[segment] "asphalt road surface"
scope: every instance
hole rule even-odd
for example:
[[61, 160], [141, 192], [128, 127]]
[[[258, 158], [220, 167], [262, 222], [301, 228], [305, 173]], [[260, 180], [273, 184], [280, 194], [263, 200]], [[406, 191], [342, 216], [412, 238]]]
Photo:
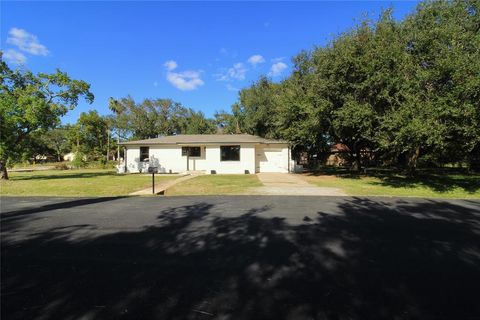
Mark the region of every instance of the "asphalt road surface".
[[365, 197], [326, 197], [236, 196], [221, 197], [33, 198], [1, 198], [1, 319], [480, 319], [480, 200], [438, 200]]

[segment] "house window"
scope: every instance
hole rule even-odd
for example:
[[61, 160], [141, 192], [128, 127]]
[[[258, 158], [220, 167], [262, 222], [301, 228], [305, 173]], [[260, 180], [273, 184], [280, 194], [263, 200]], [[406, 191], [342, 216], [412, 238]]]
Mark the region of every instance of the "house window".
[[182, 156], [188, 156], [186, 155], [193, 157], [200, 157], [201, 155], [201, 148], [199, 147], [182, 147]]
[[236, 145], [232, 146], [221, 146], [220, 149], [221, 157], [221, 161], [240, 161], [240, 147], [239, 145]]
[[140, 147], [140, 160], [141, 162], [146, 161], [150, 160], [149, 159], [149, 147]]

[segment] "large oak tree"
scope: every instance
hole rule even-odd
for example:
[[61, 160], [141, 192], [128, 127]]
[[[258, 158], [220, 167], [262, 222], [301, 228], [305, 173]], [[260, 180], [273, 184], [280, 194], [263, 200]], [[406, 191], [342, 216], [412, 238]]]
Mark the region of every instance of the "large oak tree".
[[31, 154], [33, 145], [32, 140], [41, 132], [59, 125], [60, 117], [76, 106], [82, 96], [89, 103], [93, 103], [94, 97], [90, 90], [90, 85], [84, 81], [71, 79], [67, 74], [58, 70], [53, 74], [41, 73], [36, 75], [29, 71], [19, 70], [11, 70], [1, 57], [0, 52], [0, 171], [1, 179], [8, 179], [7, 168], [8, 163], [12, 161], [18, 161], [23, 157], [27, 157]]

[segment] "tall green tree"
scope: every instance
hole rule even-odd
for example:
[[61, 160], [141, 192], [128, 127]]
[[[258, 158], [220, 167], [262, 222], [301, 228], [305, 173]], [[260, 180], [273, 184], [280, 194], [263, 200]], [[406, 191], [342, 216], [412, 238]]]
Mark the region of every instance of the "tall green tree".
[[113, 114], [109, 116], [108, 121], [110, 130], [115, 134], [117, 139], [116, 143], [117, 153], [117, 161], [120, 161], [120, 157], [121, 153], [120, 148], [120, 140], [125, 140], [128, 136], [128, 119], [125, 115], [126, 108], [124, 104], [111, 97], [110, 96], [109, 101], [109, 108]]
[[61, 117], [78, 104], [80, 98], [84, 98], [89, 103], [93, 102], [94, 97], [90, 90], [90, 85], [84, 81], [71, 79], [67, 74], [58, 70], [53, 74], [40, 73], [35, 76], [32, 72], [21, 70], [11, 70], [0, 56], [0, 171], [1, 179], [8, 179], [7, 164], [11, 162], [19, 161], [21, 154], [30, 154], [33, 137], [40, 132], [58, 125]]
[[240, 101], [238, 106], [244, 116], [243, 121], [244, 130], [248, 133], [272, 138], [276, 137], [276, 123], [275, 116], [277, 112], [277, 105], [275, 101], [276, 90], [278, 89], [278, 85], [274, 83], [266, 77], [262, 77], [250, 87], [241, 90], [239, 94], [239, 99]]
[[125, 138], [129, 137], [139, 139], [143, 139], [156, 137], [160, 134], [167, 135], [176, 133], [180, 131], [182, 114], [186, 109], [180, 104], [168, 99], [145, 99], [140, 103], [136, 103], [129, 95], [128, 97], [116, 100], [111, 100], [110, 104], [111, 108], [115, 108], [114, 113], [114, 117], [117, 128], [123, 132]]
[[181, 124], [179, 133], [186, 134], [213, 134], [217, 132], [217, 127], [214, 120], [206, 118], [202, 111], [196, 111], [192, 109], [187, 109], [189, 110], [185, 110], [185, 113], [182, 118], [177, 120]]
[[233, 114], [228, 112], [224, 110], [219, 110], [221, 111], [218, 111], [214, 114], [215, 124], [218, 128], [218, 131], [224, 134], [237, 134], [241, 133], [241, 128], [239, 119]]
[[70, 140], [74, 147], [75, 151], [86, 155], [88, 160], [96, 160], [102, 158], [107, 152], [107, 148], [110, 144], [108, 131], [109, 129], [107, 119], [104, 117], [100, 116], [96, 110], [91, 110], [88, 112], [82, 112], [76, 123], [72, 129], [72, 134]]
[[407, 36], [409, 52], [412, 62], [412, 72], [415, 76], [416, 82], [416, 90], [412, 95], [418, 104], [415, 112], [423, 115], [423, 126], [429, 131], [422, 145], [416, 146], [421, 154], [430, 155], [439, 162], [468, 160], [479, 146], [480, 132], [479, 118], [480, 106], [480, 1], [440, 1], [438, 2], [426, 2], [419, 5], [415, 14], [406, 19], [404, 25]]
[[113, 112], [112, 119], [116, 130], [123, 139], [140, 139], [153, 138], [159, 135], [186, 134], [196, 134], [215, 133], [217, 128], [214, 120], [206, 118], [204, 114], [185, 107], [180, 104], [169, 99], [145, 99], [140, 103], [136, 103], [131, 96], [117, 100], [113, 99], [110, 100], [110, 108]]
[[70, 124], [65, 126], [61, 126], [46, 131], [39, 136], [44, 146], [45, 153], [51, 153], [55, 157], [57, 161], [62, 161], [64, 155], [72, 150], [71, 145], [68, 139], [68, 133], [71, 128]]
[[277, 137], [289, 140], [293, 146], [313, 154], [326, 150], [334, 143], [342, 143], [348, 147], [352, 169], [359, 170], [362, 164], [362, 154], [367, 153], [379, 163], [406, 166], [411, 173], [415, 172], [420, 159], [428, 159], [439, 165], [449, 162], [467, 162], [480, 164], [480, 1], [476, 0], [458, 1], [428, 1], [420, 3], [416, 11], [400, 22], [393, 19], [391, 10], [385, 10], [377, 21], [365, 20], [350, 30], [336, 37], [327, 45], [302, 52], [293, 58], [293, 73], [280, 83], [274, 83], [264, 76], [240, 93], [238, 109], [243, 119], [243, 131], [267, 137]]

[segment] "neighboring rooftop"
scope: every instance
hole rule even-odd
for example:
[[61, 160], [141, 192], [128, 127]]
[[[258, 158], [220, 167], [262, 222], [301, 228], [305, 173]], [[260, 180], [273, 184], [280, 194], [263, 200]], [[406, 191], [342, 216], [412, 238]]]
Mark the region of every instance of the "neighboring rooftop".
[[148, 139], [123, 142], [119, 144], [124, 145], [152, 145], [175, 144], [207, 144], [230, 143], [242, 143], [265, 144], [271, 144], [288, 143], [287, 141], [266, 139], [261, 137], [247, 134], [195, 134], [189, 135], [187, 134], [183, 135], [174, 135]]

